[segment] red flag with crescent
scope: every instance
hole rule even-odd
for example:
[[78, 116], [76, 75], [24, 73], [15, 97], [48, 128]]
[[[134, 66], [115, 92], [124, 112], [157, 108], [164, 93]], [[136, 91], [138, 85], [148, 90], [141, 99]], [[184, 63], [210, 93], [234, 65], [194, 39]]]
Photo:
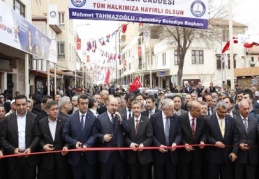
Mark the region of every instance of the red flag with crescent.
[[130, 87], [129, 91], [132, 92], [136, 90], [137, 89], [142, 86], [140, 82], [138, 77], [135, 77], [130, 86]]

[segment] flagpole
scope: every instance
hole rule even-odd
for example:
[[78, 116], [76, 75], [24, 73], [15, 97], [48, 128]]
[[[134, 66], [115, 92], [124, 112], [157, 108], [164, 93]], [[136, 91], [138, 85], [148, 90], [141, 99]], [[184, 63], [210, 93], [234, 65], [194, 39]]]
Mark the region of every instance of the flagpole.
[[229, 0], [228, 7], [229, 5], [229, 31], [230, 47], [230, 72], [231, 76], [230, 74], [231, 84], [231, 89], [234, 89], [234, 67], [233, 52], [233, 28], [232, 13], [232, 0]]
[[152, 64], [151, 66], [152, 62], [151, 64], [152, 59], [151, 56], [152, 56], [151, 47], [151, 25], [149, 28], [149, 60], [150, 66], [149, 64], [150, 68], [150, 89], [152, 89]]

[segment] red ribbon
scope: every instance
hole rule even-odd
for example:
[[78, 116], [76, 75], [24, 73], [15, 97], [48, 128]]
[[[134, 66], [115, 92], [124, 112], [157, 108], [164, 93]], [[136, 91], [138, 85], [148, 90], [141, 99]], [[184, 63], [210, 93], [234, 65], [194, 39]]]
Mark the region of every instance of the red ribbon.
[[[56, 150], [45, 152], [35, 152], [27, 154], [22, 153], [20, 154], [15, 154], [5, 155], [1, 157], [0, 158], [1, 159], [3, 158], [18, 157], [37, 155], [49, 154], [65, 152], [79, 152], [96, 151], [111, 151], [128, 150], [134, 150], [135, 148], [127, 147], [107, 147], [103, 148], [87, 148], [71, 149], [64, 151], [66, 150]], [[158, 150], [161, 148], [168, 149], [172, 149], [172, 147], [170, 146], [167, 146], [163, 147], [146, 147], [136, 148], [137, 150]], [[212, 144], [191, 144], [188, 146], [197, 147], [202, 146], [209, 147], [213, 147], [216, 145]], [[173, 148], [185, 148], [185, 145], [178, 145]]]

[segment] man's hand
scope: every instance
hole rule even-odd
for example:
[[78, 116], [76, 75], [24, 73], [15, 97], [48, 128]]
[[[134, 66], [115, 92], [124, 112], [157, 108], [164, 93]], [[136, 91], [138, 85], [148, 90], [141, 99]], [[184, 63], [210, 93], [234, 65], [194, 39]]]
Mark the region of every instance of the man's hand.
[[185, 146], [185, 150], [189, 152], [193, 150], [194, 150], [193, 147], [186, 143]]
[[131, 147], [133, 151], [137, 151], [138, 149], [138, 144], [132, 142], [130, 146], [130, 149]]
[[141, 143], [139, 146], [139, 151], [143, 151], [143, 149], [140, 149], [144, 147], [145, 146]]
[[116, 115], [118, 120], [121, 125], [122, 122], [122, 118], [119, 112], [115, 112], [115, 116]]
[[202, 141], [201, 140], [199, 147], [201, 149], [203, 149], [205, 147], [205, 143]]
[[237, 155], [233, 153], [230, 153], [229, 157], [232, 162], [235, 162], [236, 158], [237, 160]]
[[216, 147], [219, 148], [225, 148], [225, 143], [224, 145], [221, 141], [217, 141], [215, 144]]
[[240, 143], [240, 146], [241, 150], [245, 151], [249, 150], [248, 144]]
[[168, 146], [163, 145], [160, 145], [159, 151], [162, 153], [164, 153], [168, 151], [169, 150], [167, 150], [164, 148]]
[[0, 161], [2, 156], [3, 158], [3, 153], [0, 149]]
[[175, 151], [176, 149], [176, 145], [177, 147], [176, 143], [173, 143], [171, 147], [172, 147], [171, 150], [171, 151]]
[[103, 139], [105, 142], [109, 142], [112, 138], [112, 134], [105, 134], [103, 138]]
[[82, 148], [82, 143], [78, 141], [76, 144], [75, 148], [77, 149]]
[[43, 150], [46, 152], [54, 150], [53, 145], [51, 144], [47, 144], [43, 146]]
[[28, 148], [24, 151], [25, 156], [27, 157], [30, 156], [25, 154], [30, 154], [31, 152], [31, 150], [32, 149]]
[[15, 154], [20, 154], [20, 149], [19, 148], [15, 148], [14, 153]]
[[61, 153], [64, 157], [65, 154], [66, 156], [68, 152], [68, 148], [65, 146], [64, 146]]

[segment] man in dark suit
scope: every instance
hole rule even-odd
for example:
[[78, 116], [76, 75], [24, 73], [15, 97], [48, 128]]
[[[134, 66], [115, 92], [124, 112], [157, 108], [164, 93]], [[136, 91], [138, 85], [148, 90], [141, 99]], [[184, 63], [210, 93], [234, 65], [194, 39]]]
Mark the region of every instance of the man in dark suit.
[[156, 100], [154, 96], [155, 95], [148, 95], [146, 98], [146, 110], [141, 113], [141, 115], [145, 116], [146, 117], [150, 118], [151, 115], [159, 111], [161, 111], [156, 108], [155, 101]]
[[[179, 150], [180, 175], [180, 179], [200, 179], [201, 177], [201, 170], [202, 162], [201, 157], [202, 159], [202, 153], [201, 149], [203, 149], [204, 145], [207, 140], [206, 130], [205, 123], [205, 119], [200, 117], [201, 106], [199, 102], [195, 101], [191, 101], [190, 103], [189, 101], [189, 112], [184, 114], [180, 115], [178, 119], [179, 119], [181, 123], [182, 135], [182, 144], [185, 145], [185, 149], [183, 149]], [[198, 147], [192, 147], [191, 144], [202, 144]]]
[[[63, 138], [69, 146], [69, 148], [77, 148], [75, 149], [83, 148], [87, 148], [95, 146], [96, 142], [98, 129], [97, 126], [97, 121], [95, 116], [87, 112], [88, 110], [88, 105], [89, 101], [88, 96], [84, 95], [80, 95], [78, 99], [78, 104], [79, 110], [73, 114], [69, 116], [69, 117], [64, 127], [63, 132]], [[95, 179], [95, 168], [97, 160], [97, 153], [93, 151], [89, 151], [85, 152], [73, 152], [69, 153], [68, 157], [68, 161], [72, 168], [74, 179]]]
[[[37, 116], [31, 112], [27, 112], [27, 99], [25, 95], [20, 95], [15, 98], [16, 109], [16, 113], [13, 113], [6, 117], [3, 122], [4, 123], [1, 131], [0, 142], [2, 147], [5, 154], [29, 154], [36, 151], [40, 138], [40, 132], [39, 132]], [[36, 165], [38, 162], [38, 156], [29, 156], [27, 157], [16, 157], [8, 158], [7, 161], [8, 178], [13, 179], [35, 179], [36, 175]]]
[[[1, 179], [5, 179], [7, 178], [6, 165], [6, 159], [1, 159], [0, 162], [0, 177]], [[3, 119], [6, 113], [5, 109], [3, 104], [0, 104], [0, 131], [2, 130], [3, 124]], [[3, 155], [2, 147], [0, 144], [0, 157], [4, 156]]]
[[207, 103], [208, 105], [208, 114], [207, 115], [209, 116], [213, 114], [214, 113], [214, 109], [212, 100], [212, 96], [209, 94], [205, 94], [203, 97], [203, 101]]
[[126, 103], [126, 107], [123, 108], [119, 110], [119, 113], [124, 114], [122, 115], [126, 116], [126, 119], [129, 120], [133, 115], [131, 108], [131, 104], [133, 100], [134, 102], [135, 97], [133, 93], [128, 93], [130, 94], [126, 94], [125, 99]]
[[239, 147], [236, 164], [235, 169], [235, 173], [236, 179], [255, 179], [256, 163], [257, 165], [258, 159], [257, 149], [258, 148], [252, 147], [257, 145], [258, 131], [257, 132], [258, 126], [258, 120], [250, 116], [249, 115], [249, 109], [250, 107], [248, 102], [244, 100], [242, 100], [239, 104], [239, 109], [240, 115], [237, 116], [235, 122], [236, 122], [237, 130], [239, 137]]
[[46, 111], [46, 107], [45, 109], [47, 102], [48, 102], [53, 100], [52, 96], [48, 95], [44, 95], [42, 98], [41, 103], [41, 111], [38, 115], [38, 118], [39, 120], [48, 116]]
[[141, 150], [141, 147], [145, 147], [150, 146], [152, 145], [153, 137], [153, 133], [152, 126], [150, 122], [149, 118], [146, 117], [141, 115], [141, 111], [143, 104], [140, 102], [136, 100], [132, 102], [133, 117], [128, 121], [131, 130], [130, 134], [126, 135], [126, 146], [132, 148], [132, 151], [127, 151], [127, 163], [129, 164], [130, 172], [130, 178], [133, 179], [148, 179], [149, 175], [149, 165], [152, 161], [152, 151], [150, 150]]
[[40, 149], [41, 149], [46, 152], [56, 150], [62, 150], [65, 152], [59, 153], [41, 155], [41, 162], [39, 166], [39, 174], [38, 178], [41, 179], [64, 179], [68, 178], [66, 173], [67, 169], [67, 161], [66, 152], [64, 151], [68, 150], [68, 146], [66, 146], [64, 141], [62, 139], [62, 131], [65, 123], [67, 119], [60, 116], [59, 115], [58, 104], [56, 101], [52, 100], [53, 101], [49, 101], [46, 105], [45, 108], [47, 112], [48, 116], [44, 118], [39, 121], [39, 127], [41, 134], [41, 139], [39, 145]]
[[185, 88], [184, 89], [184, 93], [192, 94], [191, 93], [193, 92], [192, 88], [189, 83], [187, 83]]
[[[154, 161], [154, 165], [155, 179], [160, 179], [164, 178], [171, 179], [176, 179], [176, 166], [178, 158], [178, 153], [175, 147], [181, 143], [181, 124], [179, 119], [177, 115], [174, 115], [174, 102], [170, 99], [164, 99], [161, 108], [163, 110], [152, 115], [150, 119], [153, 129], [153, 142], [154, 146], [160, 147], [160, 149], [153, 152]], [[171, 147], [171, 149], [164, 148], [166, 147]]]
[[[223, 101], [218, 101], [216, 108], [216, 113], [206, 118], [206, 122], [208, 131], [208, 143], [216, 145], [213, 147], [207, 147], [207, 158], [209, 162], [208, 169], [209, 176], [206, 176], [210, 179], [218, 179], [219, 177], [222, 179], [229, 179], [233, 178], [233, 162], [237, 159], [238, 145], [238, 136], [236, 130], [235, 120], [231, 116], [227, 115], [227, 104]], [[228, 147], [232, 145], [234, 147]]]
[[[130, 132], [130, 127], [125, 116], [117, 112], [118, 106], [118, 102], [116, 98], [110, 97], [107, 104], [107, 111], [101, 114], [97, 117], [98, 121], [98, 130], [99, 132], [98, 136], [99, 146], [103, 148], [108, 147], [124, 147], [124, 132], [127, 136]], [[123, 179], [123, 163], [125, 159], [124, 151], [100, 151], [98, 154], [98, 159], [100, 163], [101, 167], [101, 171], [102, 179]]]
[[212, 82], [211, 81], [209, 88], [209, 92], [211, 93], [216, 92], [216, 88], [214, 87]]

